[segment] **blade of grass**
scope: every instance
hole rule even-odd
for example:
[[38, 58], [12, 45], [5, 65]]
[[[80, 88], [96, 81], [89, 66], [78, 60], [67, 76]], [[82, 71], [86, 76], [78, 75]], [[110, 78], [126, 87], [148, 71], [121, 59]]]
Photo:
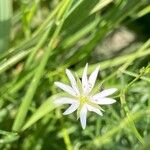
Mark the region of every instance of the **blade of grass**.
[[33, 49], [27, 60], [25, 64], [25, 68], [29, 68], [29, 67], [31, 64], [37, 52], [43, 45], [47, 39], [49, 33], [52, 25], [52, 23], [50, 27], [49, 25], [49, 29], [46, 30], [44, 34], [40, 40], [40, 41]]
[[[101, 70], [105, 70], [104, 69], [120, 65], [126, 62], [127, 61], [129, 60], [127, 59], [134, 58], [134, 60], [138, 58], [144, 57], [145, 56], [150, 55], [150, 49], [146, 49], [145, 51], [141, 53], [137, 52], [135, 52], [131, 54], [126, 55], [117, 57], [118, 58], [115, 58], [101, 62], [100, 63], [92, 64], [89, 66], [89, 73], [93, 71], [92, 70], [98, 66], [100, 66]], [[83, 70], [83, 68], [82, 68], [77, 71], [79, 75], [81, 75]]]
[[53, 104], [53, 100], [54, 100], [56, 96], [55, 95], [51, 97], [46, 100], [34, 113], [28, 120], [22, 128], [21, 131], [23, 131], [29, 128], [30, 127], [40, 119], [50, 112], [54, 110], [56, 106]]
[[129, 119], [129, 125], [132, 130], [132, 131], [140, 142], [142, 143], [140, 144], [144, 144], [144, 140], [139, 133], [132, 118], [130, 114], [130, 110], [129, 109], [125, 98], [125, 94], [131, 85], [140, 78], [141, 78], [141, 77], [144, 73], [146, 70], [147, 69], [143, 69], [139, 72], [141, 73], [134, 79], [124, 88], [123, 89], [120, 94], [120, 96], [121, 104], [126, 114], [128, 119]]
[[148, 6], [144, 8], [140, 11], [139, 10], [138, 14], [136, 14], [135, 18], [139, 18], [142, 17], [147, 14], [150, 13], [150, 5], [148, 5]]
[[27, 51], [24, 51], [18, 53], [18, 54], [7, 60], [8, 59], [4, 59], [4, 60], [0, 65], [0, 74], [12, 67], [12, 66], [16, 64], [27, 56], [31, 51], [31, 49]]
[[62, 46], [64, 49], [69, 47], [72, 46], [77, 42], [84, 36], [93, 30], [99, 22], [101, 20], [98, 18], [96, 18], [94, 22], [89, 23], [88, 25], [84, 27], [74, 34], [75, 35], [70, 36], [63, 41]]
[[[105, 144], [109, 144], [108, 143], [112, 137], [116, 134], [121, 130], [125, 128], [126, 126], [130, 124], [128, 117], [125, 117], [124, 119], [120, 121], [120, 122], [117, 126], [116, 128], [116, 126], [104, 134], [104, 135], [96, 137], [95, 138], [93, 141], [89, 142], [89, 145], [93, 144], [98, 147], [99, 147], [99, 148]], [[150, 113], [150, 109], [148, 108], [145, 110], [144, 110], [134, 113], [130, 114], [130, 115], [134, 121], [138, 121], [138, 120], [146, 115], [149, 115]]]
[[1, 65], [0, 63], [0, 74], [7, 70], [20, 61], [29, 55], [29, 58], [28, 59], [25, 67], [28, 67], [31, 63], [32, 60], [36, 53], [39, 49], [44, 43], [45, 42], [49, 32], [49, 28], [46, 32], [45, 30], [45, 33], [41, 38], [39, 43], [34, 47], [28, 50], [23, 50], [25, 51], [20, 52], [14, 56], [11, 57], [13, 58], [10, 58], [7, 60], [4, 59], [4, 61]]
[[90, 14], [92, 14], [100, 10], [112, 2], [114, 1], [112, 0], [100, 0], [98, 4], [97, 2], [97, 5], [91, 10]]
[[66, 150], [72, 150], [72, 147], [69, 135], [66, 128], [63, 128], [62, 130], [64, 141], [66, 146]]
[[26, 47], [32, 44], [33, 47], [33, 42], [35, 44], [34, 45], [37, 43], [34, 42], [33, 41], [41, 34], [41, 33], [49, 28], [49, 24], [51, 24], [51, 22], [56, 14], [58, 10], [59, 10], [62, 5], [62, 1], [50, 14], [40, 26], [36, 29], [32, 35], [32, 36], [31, 38], [27, 40], [22, 40], [24, 41], [20, 43], [13, 47], [8, 50], [8, 53], [5, 54], [1, 56], [0, 57], [1, 58], [7, 57], [7, 55], [12, 55], [12, 54], [17, 52], [21, 50], [22, 50], [26, 49], [24, 48], [29, 49], [27, 48]]
[[[125, 74], [129, 75], [130, 76], [138, 78], [136, 77], [140, 76], [136, 73], [133, 73], [133, 72], [126, 70], [121, 71]], [[150, 82], [150, 79], [146, 77], [142, 76], [139, 78], [148, 82]]]
[[0, 0], [0, 52], [4, 52], [8, 47], [9, 40], [9, 36], [11, 27], [11, 22], [12, 8], [12, 4], [11, 0]]
[[56, 44], [57, 38], [59, 34], [65, 19], [65, 14], [66, 16], [67, 11], [69, 8], [72, 1], [68, 1], [68, 5], [65, 7], [67, 7], [63, 17], [56, 29], [51, 39], [47, 49], [46, 50], [41, 61], [40, 65], [39, 65], [35, 74], [30, 85], [28, 90], [27, 91], [19, 108], [18, 113], [16, 117], [13, 125], [12, 130], [17, 131], [19, 131], [23, 124], [27, 114], [29, 106], [31, 102], [37, 87], [43, 72], [48, 60], [52, 50], [55, 48]]
[[17, 133], [9, 132], [1, 130], [0, 129], [0, 134], [3, 135], [1, 139], [0, 138], [0, 143], [1, 145], [6, 143], [10, 143], [16, 141], [19, 137]]
[[130, 111], [126, 103], [125, 96], [124, 92], [121, 92], [120, 98], [121, 102], [121, 104], [126, 113], [126, 115], [128, 119], [129, 123], [129, 128], [130, 126], [131, 130], [139, 141], [142, 143], [140, 144], [144, 144], [144, 141], [142, 137], [138, 131], [135, 125], [133, 118], [130, 113]]

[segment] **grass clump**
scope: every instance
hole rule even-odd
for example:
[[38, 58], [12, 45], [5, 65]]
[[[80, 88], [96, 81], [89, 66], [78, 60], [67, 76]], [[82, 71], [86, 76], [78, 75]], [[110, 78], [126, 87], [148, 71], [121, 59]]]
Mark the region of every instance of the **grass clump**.
[[[148, 0], [141, 1], [137, 0], [132, 1], [128, 0], [60, 0], [44, 1], [40, 0], [26, 1], [22, 0], [9, 2], [0, 0], [0, 8], [4, 5], [8, 9], [0, 9], [0, 51], [1, 51], [0, 60], [0, 149], [8, 150], [29, 149], [39, 150], [56, 149], [79, 150], [104, 149], [146, 149], [150, 143], [147, 139], [150, 135], [150, 129], [149, 125], [150, 119], [150, 72], [149, 57], [150, 53], [149, 24], [149, 12], [150, 12]], [[105, 116], [101, 117], [89, 113], [87, 129], [83, 130], [74, 115], [67, 116], [63, 116], [60, 109], [54, 106], [53, 101], [59, 94], [53, 82], [59, 80], [67, 83], [65, 72], [66, 67], [76, 71], [80, 76], [87, 61], [89, 64], [89, 74], [96, 66], [100, 65], [100, 72], [97, 87], [101, 90], [102, 88], [117, 87], [119, 91], [115, 98], [118, 102], [114, 105], [106, 108]], [[13, 14], [9, 12], [13, 7]]]

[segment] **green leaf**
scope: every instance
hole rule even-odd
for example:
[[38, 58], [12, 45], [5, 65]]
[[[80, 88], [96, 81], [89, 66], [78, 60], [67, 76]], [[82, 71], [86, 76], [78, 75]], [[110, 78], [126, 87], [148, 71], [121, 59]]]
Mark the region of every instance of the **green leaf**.
[[11, 27], [11, 23], [12, 7], [12, 1], [10, 0], [0, 0], [0, 52], [1, 52], [5, 51], [8, 47], [9, 40], [9, 36]]
[[53, 100], [55, 96], [53, 96], [51, 97], [44, 102], [34, 113], [25, 124], [21, 130], [23, 131], [30, 127], [40, 119], [46, 115], [47, 114], [54, 110], [56, 107], [53, 103]]
[[61, 21], [57, 27], [54, 33], [53, 34], [52, 38], [51, 38], [47, 48], [37, 69], [29, 87], [25, 95], [19, 108], [18, 113], [16, 117], [13, 125], [12, 130], [17, 131], [21, 128], [25, 120], [30, 104], [36, 91], [37, 87], [39, 83], [43, 73], [46, 65], [48, 61], [50, 55], [52, 51], [53, 51], [56, 46], [56, 44], [57, 38], [60, 32], [65, 19], [68, 8], [69, 8], [72, 1], [70, 1], [70, 2], [66, 7], [66, 14], [65, 12]]

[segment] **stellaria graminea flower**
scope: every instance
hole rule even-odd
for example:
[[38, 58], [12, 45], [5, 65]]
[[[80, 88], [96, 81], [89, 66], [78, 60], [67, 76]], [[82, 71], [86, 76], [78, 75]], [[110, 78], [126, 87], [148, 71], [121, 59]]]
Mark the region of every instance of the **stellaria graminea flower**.
[[65, 84], [60, 82], [55, 82], [55, 85], [61, 89], [66, 92], [71, 96], [69, 97], [61, 97], [55, 100], [55, 104], [57, 105], [70, 104], [70, 107], [62, 114], [66, 115], [70, 114], [75, 111], [77, 110], [77, 117], [80, 118], [81, 125], [84, 130], [86, 126], [86, 123], [87, 111], [91, 111], [97, 113], [97, 114], [102, 116], [103, 115], [102, 113], [103, 109], [98, 105], [105, 105], [112, 104], [116, 102], [116, 100], [106, 97], [117, 91], [117, 89], [116, 88], [112, 88], [104, 90], [99, 93], [95, 94], [92, 94], [92, 90], [95, 84], [99, 70], [99, 67], [96, 68], [91, 74], [88, 79], [87, 74], [88, 65], [87, 63], [84, 69], [82, 77], [82, 81], [81, 82], [77, 76], [78, 80], [77, 81], [73, 75], [70, 70], [66, 69], [66, 73], [70, 81], [71, 85], [71, 86]]

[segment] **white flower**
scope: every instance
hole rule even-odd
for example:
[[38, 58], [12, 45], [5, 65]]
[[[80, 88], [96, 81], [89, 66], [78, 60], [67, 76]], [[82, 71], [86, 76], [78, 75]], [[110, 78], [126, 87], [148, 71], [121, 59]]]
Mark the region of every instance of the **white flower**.
[[105, 105], [112, 104], [116, 102], [116, 100], [106, 97], [117, 91], [117, 89], [116, 88], [112, 88], [108, 89], [96, 94], [92, 94], [92, 90], [95, 84], [97, 76], [99, 71], [99, 67], [96, 68], [91, 74], [88, 79], [87, 74], [88, 64], [86, 64], [86, 65], [83, 72], [82, 79], [82, 83], [78, 77], [77, 76], [77, 81], [71, 72], [67, 69], [66, 68], [66, 73], [70, 81], [71, 85], [71, 86], [65, 84], [60, 82], [55, 82], [55, 85], [60, 88], [64, 91], [71, 95], [70, 97], [62, 97], [55, 100], [55, 104], [60, 105], [66, 104], [70, 104], [70, 107], [62, 114], [66, 115], [70, 114], [75, 111], [77, 110], [77, 117], [81, 119], [80, 120], [83, 130], [84, 128], [85, 130], [86, 124], [87, 111], [91, 111], [97, 113], [97, 114], [102, 116], [103, 115], [102, 113], [103, 109], [98, 105]]

